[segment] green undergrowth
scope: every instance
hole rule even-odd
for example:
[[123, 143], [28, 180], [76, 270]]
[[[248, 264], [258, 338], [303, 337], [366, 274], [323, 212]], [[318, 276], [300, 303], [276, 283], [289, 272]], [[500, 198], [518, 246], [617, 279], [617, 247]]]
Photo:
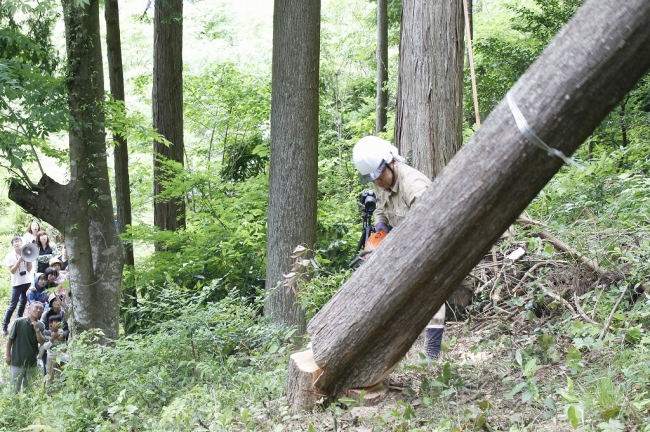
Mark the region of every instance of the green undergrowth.
[[[249, 304], [235, 291], [219, 302], [201, 305], [201, 297], [210, 297], [206, 292], [189, 297], [176, 312], [176, 317], [151, 328], [145, 333], [121, 338], [111, 348], [92, 344], [93, 335], [83, 334], [73, 340], [71, 362], [66, 365], [62, 376], [44, 390], [41, 382], [25, 394], [14, 395], [6, 385], [0, 394], [0, 429], [15, 431], [27, 427], [31, 430], [74, 431], [134, 431], [235, 430], [259, 427], [268, 423], [281, 423], [287, 411], [274, 401], [281, 397], [284, 391], [287, 357], [293, 331], [268, 324], [260, 316], [260, 304]], [[172, 309], [179, 305], [161, 304], [162, 308]], [[2, 377], [5, 383], [8, 379], [6, 369]]]

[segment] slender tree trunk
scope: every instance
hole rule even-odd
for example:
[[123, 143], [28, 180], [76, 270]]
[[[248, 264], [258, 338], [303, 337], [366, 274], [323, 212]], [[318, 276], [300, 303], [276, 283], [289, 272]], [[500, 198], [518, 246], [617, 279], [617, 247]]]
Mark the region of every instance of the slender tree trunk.
[[63, 7], [68, 58], [67, 69], [68, 99], [73, 122], [69, 132], [70, 168], [70, 182], [66, 185], [61, 185], [47, 176], [43, 177], [33, 191], [15, 181], [10, 186], [9, 197], [29, 213], [46, 221], [64, 234], [70, 262], [70, 289], [73, 308], [72, 319], [74, 333], [97, 328], [103, 332], [103, 342], [119, 338], [119, 306], [124, 258], [124, 250], [114, 225], [105, 140], [103, 101], [104, 93], [103, 71], [99, 27], [99, 0], [91, 0], [86, 4], [71, 0], [62, 0]]
[[[418, 200], [402, 223], [387, 237], [368, 262], [358, 269], [309, 324], [314, 360], [323, 371], [314, 385], [331, 394], [341, 388], [371, 385], [401, 359], [436, 311], [497, 239], [563, 165], [563, 160], [532, 144], [520, 130], [509, 104], [504, 99], [492, 112], [483, 125]], [[549, 146], [571, 155], [650, 67], [650, 3], [646, 0], [630, 0], [622, 4], [617, 0], [588, 0], [510, 91], [513, 100], [533, 131]]]
[[376, 116], [376, 134], [386, 131], [387, 116], [388, 94], [387, 88], [388, 80], [388, 25], [387, 0], [377, 0], [377, 51], [376, 55], [377, 63]]
[[474, 40], [473, 39], [474, 30], [473, 19], [473, 0], [467, 0], [468, 8], [468, 10], [469, 22], [467, 23], [469, 26], [470, 39]]
[[621, 145], [623, 147], [627, 147], [628, 143], [627, 129], [626, 120], [626, 105], [629, 98], [629, 94], [621, 101], [620, 106], [619, 114], [621, 131], [622, 140]]
[[[105, 11], [107, 55], [110, 86], [112, 96], [115, 100], [125, 102], [125, 97], [119, 15], [119, 7], [118, 0], [105, 0]], [[130, 193], [129, 162], [129, 155], [126, 137], [119, 134], [114, 134], [114, 142], [115, 198], [117, 209], [117, 229], [120, 234], [125, 234], [127, 226], [132, 225], [132, 217]], [[128, 307], [137, 307], [137, 299], [133, 279], [127, 277], [124, 288], [124, 304]], [[123, 242], [125, 250], [125, 264], [128, 275], [132, 274], [134, 267], [134, 258], [132, 242], [127, 240]], [[127, 317], [124, 327], [127, 334], [133, 328]]]
[[395, 144], [410, 164], [432, 179], [437, 175], [462, 145], [462, 80], [464, 45], [464, 19], [462, 0], [403, 0], [396, 122], [395, 127]]
[[[320, 0], [276, 0], [274, 6], [270, 167], [267, 242], [266, 290], [273, 290], [283, 278], [282, 273], [288, 273], [292, 262], [290, 256], [296, 246], [301, 244], [313, 249], [316, 239], [316, 218], [318, 159], [318, 105], [320, 17]], [[266, 303], [265, 314], [274, 321], [286, 325], [296, 325], [303, 334], [306, 325], [304, 313], [296, 302], [294, 293], [280, 286], [271, 295]]]
[[184, 164], [182, 72], [182, 0], [155, 0], [154, 11], [154, 65], [152, 99], [154, 128], [172, 144], [168, 146], [155, 140], [154, 145], [154, 225], [160, 229], [174, 231], [185, 226], [185, 205], [183, 197], [157, 198], [165, 189], [165, 182], [173, 179], [161, 168], [165, 159]]

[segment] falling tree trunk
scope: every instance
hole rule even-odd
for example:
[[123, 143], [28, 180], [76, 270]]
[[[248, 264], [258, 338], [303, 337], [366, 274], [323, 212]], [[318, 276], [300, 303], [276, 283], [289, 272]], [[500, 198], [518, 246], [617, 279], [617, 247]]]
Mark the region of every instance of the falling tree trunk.
[[[434, 313], [498, 238], [562, 166], [563, 160], [528, 142], [518, 128], [508, 103], [503, 99], [467, 145], [463, 147], [411, 209], [405, 220], [396, 228], [375, 253], [352, 277], [312, 320], [308, 326], [315, 362], [323, 371], [314, 385], [331, 394], [342, 388], [372, 385], [387, 370], [402, 358]], [[646, 0], [630, 0], [623, 4], [615, 0], [588, 0], [509, 92], [530, 126], [544, 142], [568, 155], [572, 154], [650, 67], [650, 3]]]
[[[118, 0], [105, 0], [106, 41], [107, 49], [108, 68], [111, 94], [116, 101], [124, 102], [125, 98], [119, 15], [119, 9]], [[127, 226], [131, 225], [132, 221], [130, 193], [129, 164], [129, 157], [127, 141], [123, 135], [115, 134], [114, 139], [115, 143], [114, 148], [115, 192], [115, 199], [117, 210], [117, 229], [120, 234], [125, 234]], [[127, 307], [137, 306], [136, 295], [133, 280], [126, 278], [124, 290], [124, 302]], [[131, 241], [122, 241], [125, 249], [125, 265], [127, 269], [127, 274], [131, 274], [134, 267], [134, 255]], [[124, 327], [127, 333], [131, 330], [132, 326], [127, 318]]]
[[70, 170], [70, 182], [63, 186], [45, 175], [33, 191], [14, 181], [10, 186], [9, 197], [29, 213], [49, 223], [64, 234], [69, 257], [70, 289], [73, 307], [72, 330], [76, 333], [86, 330], [99, 329], [104, 333], [103, 342], [119, 338], [119, 306], [124, 258], [124, 250], [114, 225], [105, 140], [103, 101], [104, 93], [103, 71], [99, 27], [99, 0], [91, 0], [86, 4], [71, 0], [63, 0], [63, 7], [68, 61], [67, 71], [68, 101], [73, 120], [69, 132]]
[[165, 182], [173, 180], [173, 176], [163, 167], [166, 160], [178, 162], [183, 166], [184, 158], [182, 72], [182, 0], [155, 0], [154, 11], [154, 59], [152, 99], [154, 128], [172, 144], [168, 145], [154, 140], [154, 225], [160, 229], [174, 231], [185, 226], [185, 205], [183, 197], [165, 197], [159, 195], [165, 191]]
[[[267, 243], [266, 289], [273, 290], [283, 278], [282, 274], [289, 272], [292, 261], [290, 256], [297, 245], [303, 245], [312, 248], [316, 240], [316, 228], [318, 156], [318, 94], [320, 19], [320, 0], [276, 0], [274, 4], [274, 15], [272, 79], [271, 135]], [[303, 311], [296, 302], [295, 294], [279, 286], [266, 301], [265, 314], [277, 323], [297, 326], [300, 332], [304, 333], [306, 323]]]
[[395, 143], [410, 164], [432, 179], [437, 175], [462, 145], [462, 107], [464, 36], [464, 17], [462, 0], [436, 0], [431, 2], [423, 0], [404, 0], [403, 7], [396, 122], [395, 127]]
[[376, 134], [386, 131], [387, 116], [388, 94], [387, 88], [388, 80], [388, 25], [387, 0], [377, 0], [377, 49], [376, 58], [377, 62], [376, 115]]

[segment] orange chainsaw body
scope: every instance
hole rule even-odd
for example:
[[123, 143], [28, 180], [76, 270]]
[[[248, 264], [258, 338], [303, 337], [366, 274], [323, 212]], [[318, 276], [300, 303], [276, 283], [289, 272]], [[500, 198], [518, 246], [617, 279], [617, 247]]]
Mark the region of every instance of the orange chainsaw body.
[[376, 232], [371, 234], [366, 242], [364, 246], [364, 258], [367, 258], [370, 252], [373, 252], [386, 237], [387, 233], [385, 231]]

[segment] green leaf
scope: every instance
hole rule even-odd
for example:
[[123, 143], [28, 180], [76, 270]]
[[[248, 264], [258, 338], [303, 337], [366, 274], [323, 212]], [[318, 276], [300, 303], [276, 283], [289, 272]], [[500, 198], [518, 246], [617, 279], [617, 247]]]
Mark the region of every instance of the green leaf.
[[577, 415], [575, 405], [574, 407], [573, 405], [568, 408], [567, 412], [567, 416], [570, 422], [573, 429], [577, 429], [579, 424], [579, 420]]
[[600, 412], [600, 418], [604, 420], [607, 420], [612, 419], [618, 416], [620, 412], [620, 407], [615, 407]]
[[525, 387], [527, 386], [527, 383], [526, 382], [522, 382], [518, 384], [512, 389], [512, 390], [505, 395], [506, 400], [507, 399], [511, 399], [519, 392]]
[[536, 358], [531, 358], [526, 364], [523, 368], [523, 371], [526, 377], [530, 378], [536, 371], [540, 369], [540, 366], [536, 365]]
[[523, 403], [527, 403], [529, 401], [533, 398], [534, 394], [530, 389], [527, 389], [522, 395], [522, 401]]
[[596, 426], [603, 431], [621, 431], [625, 430], [625, 426], [622, 422], [618, 421], [620, 420], [610, 419], [607, 423], [603, 422], [600, 423]]
[[548, 397], [544, 399], [544, 405], [548, 408], [554, 411], [556, 410], [556, 406], [554, 401], [552, 398]]
[[544, 255], [551, 256], [555, 252], [555, 248], [551, 245], [546, 245], [544, 248], [543, 253]]

